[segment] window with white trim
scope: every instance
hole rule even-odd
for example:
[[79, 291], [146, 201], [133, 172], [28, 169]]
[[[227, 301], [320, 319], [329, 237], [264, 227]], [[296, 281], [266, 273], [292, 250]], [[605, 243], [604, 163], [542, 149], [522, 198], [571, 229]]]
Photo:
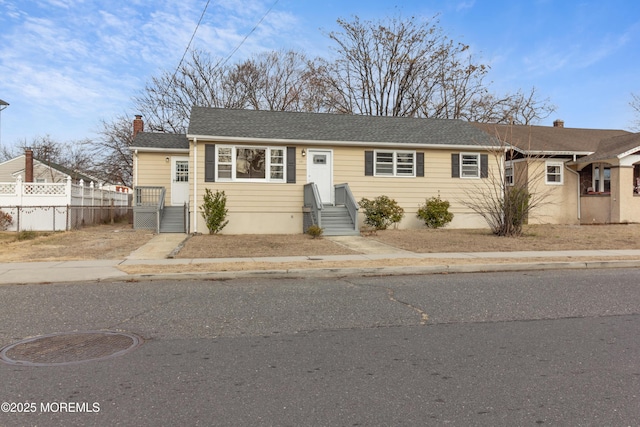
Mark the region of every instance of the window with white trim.
[[553, 162], [549, 161], [545, 163], [546, 171], [546, 184], [551, 185], [563, 185], [563, 172], [564, 162]]
[[509, 162], [507, 162], [505, 166], [505, 184], [508, 186], [513, 186], [514, 184], [514, 167], [513, 163]]
[[216, 177], [218, 181], [228, 181], [285, 182], [285, 153], [286, 151], [284, 147], [260, 147], [216, 145]]
[[480, 154], [476, 153], [460, 153], [460, 178], [480, 178]]
[[374, 151], [374, 175], [377, 176], [415, 177], [416, 165], [415, 167], [416, 156], [414, 151]]

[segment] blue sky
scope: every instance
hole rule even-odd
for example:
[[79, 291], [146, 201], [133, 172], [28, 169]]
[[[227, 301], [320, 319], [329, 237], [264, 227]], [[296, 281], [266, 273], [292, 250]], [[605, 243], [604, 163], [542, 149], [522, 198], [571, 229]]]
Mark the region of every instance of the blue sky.
[[[395, 2], [388, 0], [212, 0], [192, 45], [224, 57], [229, 55], [272, 6], [271, 11], [230, 60], [235, 61], [260, 51], [285, 48], [304, 51], [308, 56], [329, 56], [331, 43], [324, 33], [337, 29], [336, 19], [356, 16], [372, 20], [398, 15], [430, 18], [437, 14], [442, 28], [451, 39], [468, 44], [478, 60], [492, 67], [488, 77], [493, 92], [502, 93], [535, 87], [541, 97], [549, 97], [558, 110], [540, 124], [549, 125], [557, 118], [564, 119], [566, 127], [630, 129], [636, 116], [629, 105], [631, 92], [640, 94], [640, 2], [633, 0], [587, 1], [555, 0], [520, 1], [514, 0], [407, 0]], [[0, 98], [11, 105], [0, 114], [0, 143], [4, 146], [46, 135], [61, 142], [95, 138], [102, 119], [109, 121], [118, 115], [133, 115], [131, 98], [140, 92], [153, 75], [176, 68], [207, 0], [117, 0], [103, 1], [81, 0], [0, 0]]]

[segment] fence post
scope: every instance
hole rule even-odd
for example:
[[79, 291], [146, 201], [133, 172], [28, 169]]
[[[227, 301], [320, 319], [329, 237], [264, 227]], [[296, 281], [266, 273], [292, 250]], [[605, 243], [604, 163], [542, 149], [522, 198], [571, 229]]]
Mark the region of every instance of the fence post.
[[90, 203], [91, 209], [90, 207], [91, 217], [91, 224], [93, 225], [96, 223], [95, 218], [95, 207], [94, 209], [95, 203], [95, 188], [93, 180], [89, 185], [90, 191], [91, 202]]
[[18, 175], [16, 182], [15, 190], [17, 198], [17, 206], [22, 206], [23, 188], [22, 176]]

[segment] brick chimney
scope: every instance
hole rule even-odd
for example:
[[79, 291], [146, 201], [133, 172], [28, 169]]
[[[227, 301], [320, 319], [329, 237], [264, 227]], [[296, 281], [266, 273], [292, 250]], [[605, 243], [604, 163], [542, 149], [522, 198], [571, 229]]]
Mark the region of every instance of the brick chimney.
[[31, 148], [26, 148], [25, 151], [25, 182], [26, 182], [30, 183], [34, 181], [34, 175], [33, 177], [34, 172], [33, 165], [33, 152]]
[[133, 135], [134, 139], [135, 137], [139, 132], [143, 132], [144, 128], [144, 123], [142, 119], [142, 115], [135, 115], [135, 119], [133, 121]]
[[558, 119], [553, 122], [553, 126], [556, 127], [560, 128], [564, 128], [564, 121], [560, 119]]

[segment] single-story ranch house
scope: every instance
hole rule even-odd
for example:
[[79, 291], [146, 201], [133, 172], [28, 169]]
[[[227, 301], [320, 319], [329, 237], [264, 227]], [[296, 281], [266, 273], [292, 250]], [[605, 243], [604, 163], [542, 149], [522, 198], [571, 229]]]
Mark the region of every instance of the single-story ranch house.
[[417, 209], [427, 198], [438, 196], [451, 203], [450, 211], [455, 215], [450, 227], [465, 228], [487, 227], [485, 221], [462, 203], [469, 193], [488, 191], [486, 183], [503, 164], [502, 154], [496, 150], [496, 141], [491, 135], [462, 120], [450, 120], [225, 109], [193, 107], [186, 135], [145, 133], [140, 115], [134, 121], [134, 173], [135, 203], [140, 210], [138, 226], [154, 228], [153, 220], [157, 215], [147, 209], [163, 206], [183, 213], [187, 204], [191, 232], [208, 232], [200, 210], [206, 188], [226, 192], [229, 224], [222, 231], [229, 234], [262, 233], [300, 233], [314, 222], [324, 228], [325, 234], [356, 234], [363, 223], [362, 214], [357, 212], [357, 201], [384, 195], [396, 200], [406, 211], [399, 228], [425, 227], [416, 216]]
[[[450, 202], [454, 218], [449, 228], [487, 228], [485, 221], [464, 204], [471, 194], [490, 194], [504, 179], [508, 186], [523, 178], [531, 191], [546, 195], [545, 203], [530, 214], [529, 223], [581, 224], [640, 222], [640, 135], [624, 131], [566, 128], [560, 119], [551, 126], [496, 125], [452, 120], [225, 109], [193, 107], [187, 135], [144, 133], [141, 116], [134, 119], [134, 184], [140, 212], [153, 205], [146, 218], [140, 213], [138, 226], [160, 227], [155, 218], [172, 217], [171, 209], [180, 214], [178, 231], [207, 232], [200, 208], [206, 188], [226, 193], [229, 224], [222, 232], [232, 234], [257, 233], [301, 233], [312, 224], [319, 224], [327, 234], [357, 234], [364, 217], [357, 209], [358, 200], [385, 195], [396, 200], [406, 211], [399, 228], [425, 227], [415, 214], [427, 198], [438, 196]], [[156, 208], [166, 206], [161, 216]], [[156, 193], [144, 192], [156, 188]]]

